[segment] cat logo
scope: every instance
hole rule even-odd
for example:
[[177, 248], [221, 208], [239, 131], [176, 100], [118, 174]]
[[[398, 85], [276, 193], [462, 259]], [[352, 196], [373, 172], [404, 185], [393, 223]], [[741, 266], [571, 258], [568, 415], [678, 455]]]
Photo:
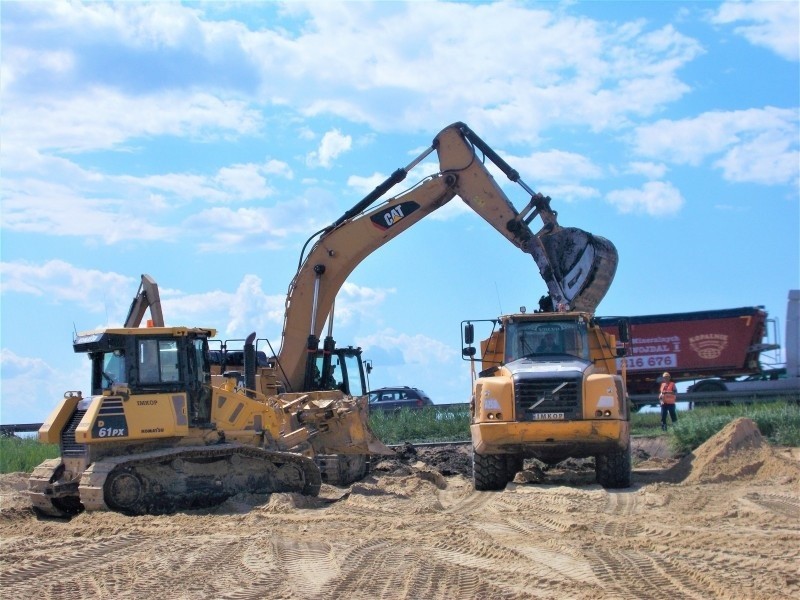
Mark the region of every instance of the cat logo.
[[370, 217], [371, 221], [381, 230], [386, 230], [400, 221], [418, 209], [420, 205], [412, 201], [406, 201], [388, 208], [375, 214]]

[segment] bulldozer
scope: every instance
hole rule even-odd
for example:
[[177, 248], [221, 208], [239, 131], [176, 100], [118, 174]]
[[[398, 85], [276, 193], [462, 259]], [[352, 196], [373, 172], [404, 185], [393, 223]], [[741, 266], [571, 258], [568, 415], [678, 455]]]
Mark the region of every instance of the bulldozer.
[[[213, 328], [165, 327], [157, 285], [151, 276], [142, 274], [142, 283], [123, 327], [102, 329], [75, 335], [73, 351], [89, 356], [91, 368], [91, 394], [85, 398], [81, 391], [68, 391], [39, 430], [41, 442], [60, 445], [60, 457], [40, 463], [29, 478], [29, 494], [36, 511], [46, 516], [68, 518], [84, 510], [110, 510], [132, 515], [171, 513], [180, 510], [215, 506], [237, 493], [292, 492], [316, 496], [323, 482], [343, 486], [366, 476], [371, 455], [392, 453], [369, 429], [365, 398], [333, 390], [264, 395], [255, 385], [258, 368], [253, 333], [244, 341], [244, 372], [230, 370], [214, 373], [208, 342], [217, 334]], [[146, 327], [139, 326], [148, 307], [151, 315]], [[265, 380], [271, 369], [263, 368]]]
[[[609, 241], [578, 229], [561, 227], [547, 197], [532, 191], [509, 165], [465, 124], [457, 122], [441, 130], [427, 149], [404, 168], [400, 168], [333, 223], [308, 237], [288, 290], [280, 350], [262, 361], [253, 332], [240, 350], [211, 349], [214, 328], [165, 327], [156, 283], [150, 276], [145, 276], [123, 327], [79, 333], [73, 340], [73, 351], [87, 355], [91, 363], [90, 394], [84, 397], [80, 391], [68, 391], [38, 432], [40, 441], [60, 445], [60, 457], [40, 464], [29, 479], [29, 492], [35, 509], [48, 516], [69, 517], [83, 510], [113, 510], [132, 515], [169, 513], [182, 509], [213, 506], [238, 493], [294, 492], [317, 495], [323, 482], [346, 485], [369, 472], [369, 456], [392, 453], [369, 431], [363, 363], [359, 348], [338, 348], [333, 337], [334, 301], [346, 278], [365, 257], [457, 196], [521, 251], [531, 255], [548, 289], [550, 305], [558, 310], [593, 310], [609, 288], [617, 263], [616, 249]], [[435, 151], [440, 169], [403, 192], [383, 201], [383, 196]], [[530, 196], [524, 208], [518, 212], [484, 164], [487, 158]], [[530, 227], [537, 215], [544, 223], [538, 233]], [[152, 317], [147, 327], [139, 327], [148, 307]], [[327, 321], [328, 332], [320, 349], [320, 337]]]

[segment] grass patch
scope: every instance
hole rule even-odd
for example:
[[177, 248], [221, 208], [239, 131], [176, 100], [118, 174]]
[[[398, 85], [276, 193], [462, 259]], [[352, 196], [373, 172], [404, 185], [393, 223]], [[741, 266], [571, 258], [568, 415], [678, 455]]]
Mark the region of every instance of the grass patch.
[[675, 426], [671, 428], [671, 443], [676, 453], [688, 453], [698, 447], [734, 420], [741, 417], [749, 418], [756, 423], [762, 435], [773, 445], [786, 446], [800, 446], [800, 405], [779, 402], [750, 405], [739, 404], [725, 407], [705, 407], [679, 412], [679, 419]]
[[59, 457], [59, 445], [43, 444], [36, 438], [0, 437], [0, 473], [23, 472], [30, 472], [44, 460]]
[[372, 430], [378, 438], [386, 444], [400, 444], [406, 442], [433, 442], [462, 441], [470, 439], [469, 428], [470, 418], [467, 404], [462, 407], [448, 408], [444, 411], [435, 407], [427, 407], [417, 410], [403, 409], [396, 413], [390, 412], [376, 411], [370, 414], [369, 424]]

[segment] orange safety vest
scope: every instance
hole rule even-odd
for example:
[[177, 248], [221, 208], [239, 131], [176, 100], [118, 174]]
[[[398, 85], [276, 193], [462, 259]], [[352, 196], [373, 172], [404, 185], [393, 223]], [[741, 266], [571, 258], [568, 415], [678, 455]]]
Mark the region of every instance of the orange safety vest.
[[663, 396], [663, 402], [666, 404], [675, 404], [676, 400], [676, 387], [673, 381], [663, 382], [660, 387], [660, 392]]

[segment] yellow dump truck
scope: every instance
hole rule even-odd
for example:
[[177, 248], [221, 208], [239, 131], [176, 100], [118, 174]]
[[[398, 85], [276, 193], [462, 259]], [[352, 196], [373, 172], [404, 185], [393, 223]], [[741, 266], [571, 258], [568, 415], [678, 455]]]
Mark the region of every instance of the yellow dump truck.
[[[552, 465], [567, 458], [595, 457], [597, 482], [608, 488], [629, 487], [631, 480], [630, 414], [624, 376], [617, 374], [616, 358], [625, 352], [616, 342], [627, 340], [626, 322], [621, 322], [618, 336], [605, 333], [588, 312], [522, 312], [486, 321], [463, 321], [463, 354], [473, 365], [473, 392], [471, 402], [471, 434], [473, 449], [473, 482], [476, 490], [501, 490], [522, 468], [524, 458], [535, 458]], [[480, 342], [480, 371], [476, 373], [475, 327], [476, 323], [487, 323], [493, 327], [488, 337]]]

